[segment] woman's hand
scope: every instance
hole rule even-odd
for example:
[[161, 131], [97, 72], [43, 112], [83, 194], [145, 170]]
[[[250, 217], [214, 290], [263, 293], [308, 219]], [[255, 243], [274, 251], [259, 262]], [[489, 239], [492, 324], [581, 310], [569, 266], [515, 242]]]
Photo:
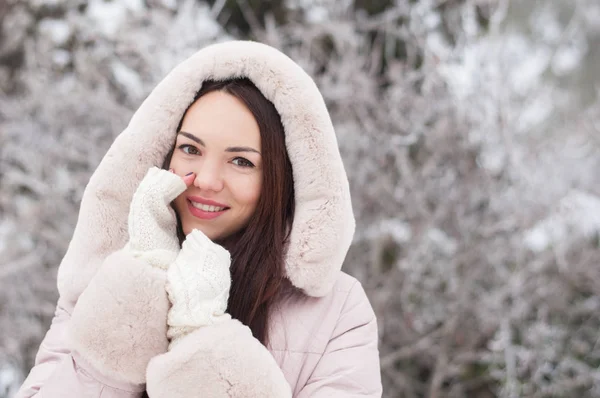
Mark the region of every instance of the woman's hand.
[[229, 269], [231, 260], [229, 252], [221, 246], [214, 243], [199, 230], [195, 229], [187, 236], [175, 261], [168, 269], [166, 287], [169, 299], [172, 305], [168, 315], [168, 338], [172, 341], [177, 339], [202, 326], [213, 324], [221, 321], [231, 319], [230, 315], [225, 313], [231, 282], [231, 278]]
[[128, 221], [129, 241], [125, 247], [137, 257], [141, 257], [155, 267], [166, 269], [175, 259], [180, 248], [176, 232], [176, 215], [170, 204], [175, 198], [186, 190], [193, 180], [193, 175], [181, 177], [169, 171], [153, 167], [150, 168], [134, 194], [131, 204]]
[[[150, 168], [133, 196], [129, 217], [130, 240], [124, 248], [107, 256], [77, 301], [71, 316], [68, 333], [69, 347], [73, 359], [65, 362], [65, 366], [77, 369], [81, 378], [85, 391], [102, 391], [109, 395], [115, 391], [143, 391], [146, 380], [146, 370], [150, 359], [166, 352], [169, 345], [167, 337], [167, 320], [170, 304], [165, 288], [167, 281], [166, 269], [175, 259], [180, 250], [176, 232], [176, 217], [169, 203], [189, 186], [194, 178], [193, 173], [183, 178], [165, 170]], [[88, 381], [94, 379], [98, 382]]]

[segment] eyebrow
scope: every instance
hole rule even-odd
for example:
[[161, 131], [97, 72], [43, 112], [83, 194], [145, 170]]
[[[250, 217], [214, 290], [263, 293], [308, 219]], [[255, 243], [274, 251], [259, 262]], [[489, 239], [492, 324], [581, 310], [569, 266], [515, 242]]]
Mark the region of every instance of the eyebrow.
[[[240, 146], [236, 146], [234, 147], [229, 147], [224, 150], [227, 152], [251, 152], [256, 153], [260, 155], [260, 152], [253, 148], [249, 147]], [[190, 133], [183, 131], [179, 131], [178, 135], [179, 134], [184, 136], [204, 147], [206, 147], [206, 146], [203, 140], [196, 136]]]

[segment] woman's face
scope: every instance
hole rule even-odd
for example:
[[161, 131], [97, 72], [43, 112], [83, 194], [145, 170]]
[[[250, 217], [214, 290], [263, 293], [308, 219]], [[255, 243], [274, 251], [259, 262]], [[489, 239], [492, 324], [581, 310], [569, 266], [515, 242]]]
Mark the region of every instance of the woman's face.
[[214, 242], [230, 236], [245, 227], [256, 208], [261, 191], [262, 181], [262, 172], [261, 141], [259, 127], [250, 110], [236, 97], [221, 91], [212, 91], [200, 97], [188, 110], [184, 116], [180, 132], [178, 133], [170, 167], [177, 175], [184, 176], [189, 173], [195, 173], [194, 183], [174, 201], [174, 206], [180, 218], [184, 235], [188, 234], [194, 229], [198, 229]]

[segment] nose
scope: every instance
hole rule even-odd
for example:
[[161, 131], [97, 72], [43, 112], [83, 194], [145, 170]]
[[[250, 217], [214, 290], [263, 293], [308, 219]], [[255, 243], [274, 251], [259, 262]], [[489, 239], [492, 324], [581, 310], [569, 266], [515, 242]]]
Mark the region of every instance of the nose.
[[222, 172], [221, 168], [216, 162], [204, 161], [200, 167], [198, 167], [196, 171], [195, 169], [196, 177], [193, 183], [194, 186], [202, 190], [218, 192], [222, 190], [224, 185], [223, 180]]

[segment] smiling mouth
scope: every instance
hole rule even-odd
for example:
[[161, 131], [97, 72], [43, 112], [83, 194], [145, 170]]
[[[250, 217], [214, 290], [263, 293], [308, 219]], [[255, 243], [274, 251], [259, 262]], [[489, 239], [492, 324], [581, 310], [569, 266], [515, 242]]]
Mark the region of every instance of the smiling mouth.
[[203, 204], [192, 201], [188, 199], [188, 207], [192, 215], [198, 218], [203, 219], [213, 219], [221, 215], [230, 208]]
[[190, 200], [190, 204], [194, 207], [200, 210], [208, 212], [219, 212], [228, 209], [227, 207], [222, 207], [210, 205], [203, 204], [191, 201]]

